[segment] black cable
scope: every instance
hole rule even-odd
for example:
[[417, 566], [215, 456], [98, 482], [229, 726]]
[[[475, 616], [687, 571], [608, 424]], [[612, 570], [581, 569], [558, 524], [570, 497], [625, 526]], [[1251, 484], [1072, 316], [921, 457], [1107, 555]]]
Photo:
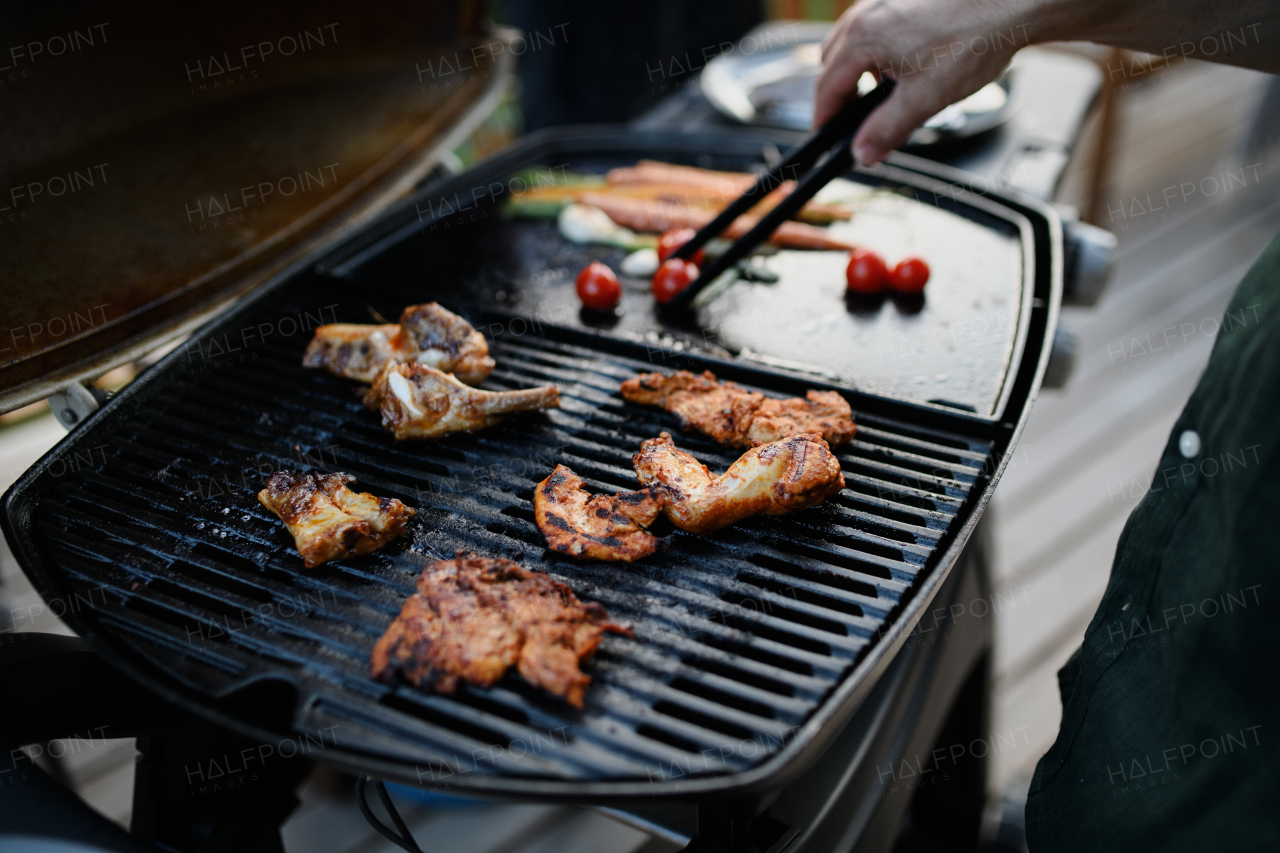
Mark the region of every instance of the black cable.
[[366, 820], [377, 832], [409, 853], [424, 853], [417, 844], [390, 798], [384, 783], [380, 781], [375, 782], [381, 799], [389, 814], [401, 834], [397, 834], [374, 815], [368, 803], [365, 788], [368, 777], [360, 776], [356, 782], [356, 799], [362, 814]]
[[421, 853], [409, 829], [402, 819], [391, 799], [385, 784], [382, 780], [377, 780], [375, 784], [384, 806], [402, 837], [409, 841], [416, 853]]

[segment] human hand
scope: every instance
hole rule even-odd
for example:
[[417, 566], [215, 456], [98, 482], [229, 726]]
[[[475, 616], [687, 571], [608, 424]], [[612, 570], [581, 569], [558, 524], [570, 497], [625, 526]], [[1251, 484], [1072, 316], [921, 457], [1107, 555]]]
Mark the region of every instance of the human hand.
[[912, 131], [945, 107], [966, 97], [998, 77], [1016, 51], [1028, 43], [1028, 25], [1009, 19], [1015, 3], [994, 3], [989, 0], [860, 0], [839, 19], [823, 43], [823, 69], [817, 84], [814, 122], [821, 126], [857, 94], [857, 82], [864, 72], [895, 79], [898, 85], [890, 98], [868, 116], [854, 140], [854, 154], [860, 164], [876, 163], [907, 140]]

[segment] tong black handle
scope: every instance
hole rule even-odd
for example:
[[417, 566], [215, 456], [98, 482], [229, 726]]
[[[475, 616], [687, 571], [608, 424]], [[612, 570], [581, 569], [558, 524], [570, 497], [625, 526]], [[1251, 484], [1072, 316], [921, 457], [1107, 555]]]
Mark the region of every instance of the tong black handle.
[[674, 296], [668, 305], [675, 307], [687, 306], [705, 286], [769, 237], [780, 224], [790, 218], [824, 186], [853, 165], [853, 157], [850, 149], [853, 137], [867, 116], [893, 92], [895, 81], [886, 78], [871, 92], [851, 102], [765, 174], [749, 189], [727, 207], [676, 252], [673, 256], [686, 259], [722, 232], [736, 219], [760, 201], [762, 197], [782, 183], [784, 174], [807, 172], [823, 153], [838, 145], [818, 169], [807, 174], [792, 193], [770, 211], [749, 231], [735, 242], [693, 282]]

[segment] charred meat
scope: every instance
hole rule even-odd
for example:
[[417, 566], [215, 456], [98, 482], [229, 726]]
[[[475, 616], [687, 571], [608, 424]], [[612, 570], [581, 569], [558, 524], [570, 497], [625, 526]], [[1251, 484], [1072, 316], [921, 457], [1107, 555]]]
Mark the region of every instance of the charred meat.
[[749, 449], [718, 478], [688, 453], [676, 449], [669, 433], [663, 432], [659, 438], [644, 441], [632, 464], [641, 483], [662, 494], [663, 513], [680, 529], [695, 533], [709, 533], [755, 514], [781, 515], [812, 506], [842, 490], [845, 484], [839, 463], [820, 434], [801, 434]]
[[535, 488], [534, 503], [536, 523], [545, 536], [551, 550], [579, 558], [630, 562], [651, 555], [662, 545], [663, 541], [645, 531], [661, 514], [662, 498], [648, 489], [615, 495], [588, 495], [579, 476], [564, 465], [557, 465], [554, 471]]
[[323, 367], [339, 377], [371, 383], [386, 363], [411, 360], [414, 353], [399, 325], [329, 324], [318, 327], [303, 356], [303, 366], [308, 368]]
[[435, 303], [406, 307], [397, 325], [330, 324], [318, 327], [303, 357], [303, 367], [324, 367], [335, 375], [364, 382], [373, 382], [387, 363], [419, 363], [453, 374], [462, 382], [471, 385], [480, 385], [494, 369], [494, 363], [483, 335], [462, 318]]
[[258, 496], [259, 501], [284, 521], [308, 569], [331, 560], [367, 554], [377, 550], [404, 531], [407, 519], [417, 513], [396, 499], [380, 498], [368, 493], [355, 493], [346, 486], [356, 480], [350, 474], [339, 473], [327, 475], [305, 474], [295, 476], [285, 472], [275, 472]]
[[621, 394], [627, 401], [665, 408], [678, 416], [686, 429], [694, 428], [723, 444], [736, 447], [751, 447], [806, 433], [819, 433], [830, 446], [850, 441], [856, 432], [849, 403], [836, 392], [808, 391], [805, 399], [796, 398], [778, 399], [749, 391], [732, 382], [721, 382], [708, 370], [698, 376], [688, 371], [678, 371], [672, 374], [646, 373], [626, 381], [621, 386]]
[[475, 431], [498, 423], [505, 414], [536, 409], [559, 407], [559, 391], [553, 385], [506, 392], [487, 392], [468, 387], [451, 375], [418, 362], [385, 365], [364, 399], [366, 406], [381, 413], [383, 426], [394, 434], [397, 440], [437, 438], [450, 433]]
[[636, 474], [646, 489], [610, 496], [589, 496], [582, 488], [583, 480], [562, 464], [534, 489], [535, 519], [551, 550], [581, 558], [630, 562], [652, 554], [664, 543], [646, 530], [663, 513], [676, 527], [691, 533], [709, 533], [756, 514], [781, 515], [816, 505], [845, 488], [843, 474], [826, 441], [818, 434], [800, 434], [749, 449], [719, 477], [689, 454], [676, 448], [668, 432], [646, 441], [632, 459]]
[[593, 654], [605, 630], [630, 635], [630, 628], [611, 622], [599, 603], [582, 603], [566, 585], [505, 559], [490, 559], [459, 551], [455, 559], [430, 563], [417, 580], [417, 590], [372, 651], [371, 666], [375, 679], [389, 682], [397, 671], [413, 684], [451, 695], [462, 681], [483, 689], [493, 686], [513, 664], [526, 680], [560, 697], [575, 708], [582, 708], [590, 679], [578, 666]]

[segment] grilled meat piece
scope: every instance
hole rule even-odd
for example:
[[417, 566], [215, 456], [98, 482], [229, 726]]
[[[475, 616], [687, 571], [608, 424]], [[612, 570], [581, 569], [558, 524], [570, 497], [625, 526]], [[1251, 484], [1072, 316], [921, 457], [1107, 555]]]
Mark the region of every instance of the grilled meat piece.
[[356, 324], [328, 324], [316, 328], [314, 336], [303, 355], [303, 366], [308, 368], [323, 367], [339, 377], [371, 383], [386, 363], [412, 360], [415, 354], [411, 343], [398, 324], [380, 325]]
[[661, 513], [662, 498], [648, 489], [610, 496], [602, 495], [589, 496], [583, 488], [583, 481], [574, 471], [559, 464], [534, 490], [535, 522], [546, 537], [549, 549], [580, 558], [629, 562], [651, 555], [663, 542], [645, 531]]
[[749, 391], [732, 382], [721, 382], [708, 370], [697, 376], [687, 370], [672, 374], [650, 373], [622, 382], [621, 393], [627, 401], [665, 408], [680, 417], [683, 429], [695, 428], [723, 444], [738, 447], [750, 447], [805, 433], [819, 433], [832, 446], [852, 440], [856, 430], [849, 403], [836, 392], [807, 391], [806, 399], [795, 398], [777, 399]]
[[400, 318], [400, 327], [416, 348], [415, 361], [456, 376], [465, 385], [478, 386], [490, 375], [496, 364], [489, 354], [488, 345], [483, 335], [462, 318], [433, 302], [405, 308]]
[[708, 533], [755, 514], [781, 515], [812, 506], [843, 489], [845, 484], [839, 463], [819, 434], [803, 434], [751, 448], [717, 478], [692, 456], [676, 448], [669, 433], [663, 432], [659, 438], [646, 440], [632, 462], [640, 482], [663, 494], [663, 512], [679, 529], [694, 533]]
[[478, 430], [498, 423], [505, 414], [534, 409], [559, 407], [559, 391], [553, 385], [508, 392], [487, 392], [468, 387], [449, 374], [419, 363], [392, 363], [385, 366], [364, 398], [366, 406], [381, 413], [383, 426], [394, 434], [397, 440], [435, 438], [454, 432]]
[[766, 397], [754, 411], [743, 443], [752, 446], [773, 442], [795, 435], [817, 433], [830, 445], [838, 445], [852, 440], [856, 431], [849, 403], [835, 391], [822, 392], [810, 389], [803, 400], [795, 397], [783, 399]]
[[452, 695], [461, 680], [483, 689], [493, 686], [513, 664], [526, 680], [564, 699], [570, 705], [581, 710], [589, 677], [580, 670], [579, 663], [591, 657], [606, 630], [631, 636], [631, 628], [611, 622], [600, 603], [582, 603], [566, 585], [505, 559], [488, 559], [460, 551], [454, 560], [432, 562], [417, 580], [417, 592], [407, 600], [400, 614], [376, 644], [370, 661], [374, 678], [386, 682], [398, 671], [414, 684]]
[[387, 363], [416, 362], [451, 373], [467, 385], [479, 385], [488, 377], [495, 365], [483, 336], [464, 319], [433, 302], [406, 307], [397, 325], [331, 324], [318, 327], [303, 356], [303, 367], [324, 367], [337, 376], [372, 383]]
[[371, 553], [402, 533], [408, 518], [416, 514], [416, 510], [407, 507], [398, 499], [380, 498], [368, 493], [356, 493], [346, 487], [356, 479], [345, 472], [327, 475], [305, 474], [295, 476], [282, 471], [274, 473], [258, 496], [260, 503], [273, 512], [284, 522], [308, 568], [312, 568], [330, 560]]

